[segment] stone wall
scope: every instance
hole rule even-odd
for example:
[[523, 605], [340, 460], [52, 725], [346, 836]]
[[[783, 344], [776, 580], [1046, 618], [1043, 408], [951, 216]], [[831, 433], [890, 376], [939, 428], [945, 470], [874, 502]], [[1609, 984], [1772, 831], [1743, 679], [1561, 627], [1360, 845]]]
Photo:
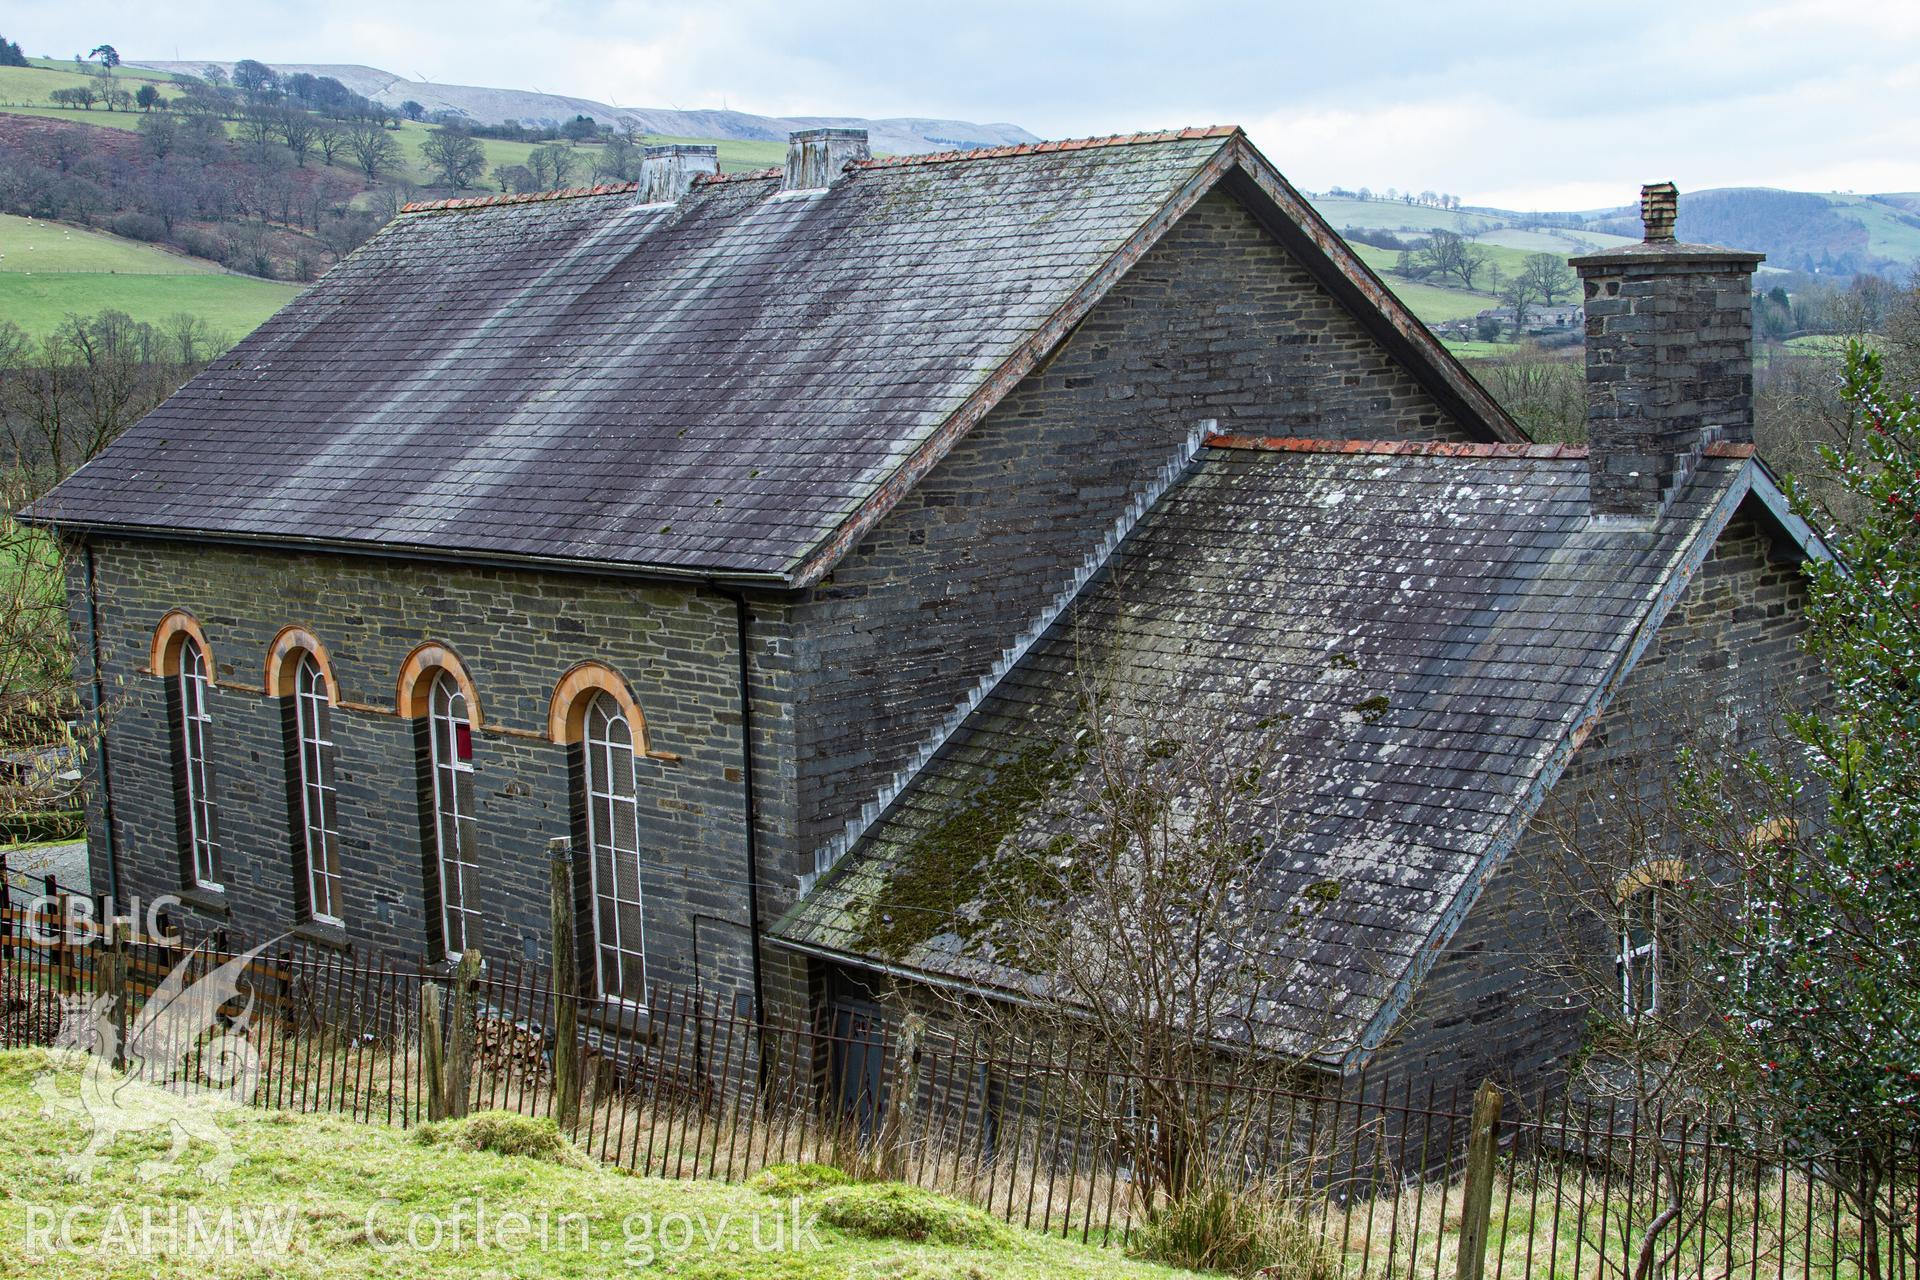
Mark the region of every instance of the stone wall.
[[[154, 627], [171, 608], [190, 611], [205, 633], [215, 667], [212, 740], [225, 894], [197, 915], [260, 936], [294, 926], [296, 849], [289, 797], [283, 700], [262, 694], [267, 646], [280, 627], [298, 623], [328, 649], [342, 704], [334, 710], [346, 935], [366, 953], [414, 957], [430, 950], [429, 889], [433, 855], [424, 843], [420, 726], [395, 714], [396, 680], [408, 652], [430, 639], [458, 653], [477, 688], [481, 726], [474, 749], [483, 951], [545, 957], [548, 933], [548, 841], [559, 836], [585, 841], [571, 781], [574, 752], [547, 739], [548, 703], [561, 673], [583, 659], [604, 662], [625, 676], [644, 713], [653, 750], [679, 757], [639, 759], [649, 980], [746, 991], [750, 982], [736, 620], [733, 601], [705, 590], [568, 574], [547, 575], [366, 558], [260, 552], [170, 543], [96, 540], [92, 548], [109, 731], [104, 763], [111, 773], [120, 897], [180, 893], [184, 882], [173, 785], [173, 740], [165, 679], [146, 672]], [[87, 639], [83, 559], [77, 559], [75, 630]], [[105, 855], [104, 810], [95, 804], [93, 846]]]
[[1820, 687], [1817, 667], [1800, 647], [1806, 590], [1798, 565], [1773, 539], [1758, 513], [1747, 508], [1732, 522], [1566, 770], [1516, 851], [1494, 876], [1414, 997], [1407, 1021], [1375, 1061], [1374, 1072], [1459, 1082], [1467, 1092], [1488, 1076], [1526, 1096], [1555, 1081], [1585, 1037], [1587, 1014], [1583, 997], [1554, 976], [1545, 961], [1564, 953], [1568, 929], [1581, 929], [1595, 955], [1605, 956], [1618, 940], [1559, 904], [1547, 905], [1558, 877], [1547, 849], [1569, 820], [1594, 818], [1589, 798], [1611, 792], [1623, 779], [1645, 791], [1654, 780], [1670, 777], [1683, 735], [1725, 731], [1736, 744], [1759, 741], [1786, 699], [1811, 699]]
[[1120, 281], [1065, 344], [970, 433], [792, 613], [799, 698], [806, 709], [798, 728], [798, 859], [789, 874], [810, 871], [812, 850], [835, 835], [894, 774], [1072, 577], [1132, 497], [1142, 492], [1204, 419], [1218, 420], [1220, 430], [1330, 438], [1468, 438], [1456, 422], [1230, 195], [1218, 191], [1205, 198]]

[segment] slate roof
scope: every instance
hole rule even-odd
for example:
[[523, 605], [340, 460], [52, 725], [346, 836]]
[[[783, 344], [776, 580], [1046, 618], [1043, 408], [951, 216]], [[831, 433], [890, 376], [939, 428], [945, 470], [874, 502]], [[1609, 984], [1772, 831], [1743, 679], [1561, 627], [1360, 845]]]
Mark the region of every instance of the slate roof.
[[1214, 184], [1231, 175], [1407, 359], [1483, 431], [1512, 434], [1511, 424], [1234, 129], [1206, 129], [865, 162], [824, 194], [781, 193], [775, 170], [705, 181], [674, 206], [637, 206], [628, 187], [428, 204], [400, 217], [33, 508], [28, 518], [75, 526], [300, 545], [378, 544], [381, 551], [593, 563], [791, 583], [816, 580], [846, 546], [1045, 353], [1177, 216]]
[[[1249, 760], [1267, 767], [1233, 820], [1237, 831], [1264, 839], [1277, 981], [1258, 1019], [1269, 1046], [1339, 1063], [1378, 1044], [1394, 1008], [1521, 829], [1601, 705], [1738, 505], [1766, 477], [1748, 447], [1716, 446], [1668, 515], [1647, 529], [1590, 520], [1586, 453], [1571, 447], [1226, 441], [1216, 436], [1181, 481], [1149, 512], [1064, 618], [1016, 666], [851, 853], [773, 929], [775, 937], [804, 948], [1019, 993], [1028, 980], [996, 952], [992, 928], [946, 930], [954, 917], [984, 924], [980, 870], [947, 863], [991, 859], [956, 836], [974, 815], [992, 821], [1014, 770], [1029, 778], [1035, 759], [1066, 760], [1085, 681], [1103, 681], [1109, 706], [1159, 709], [1175, 727], [1188, 722], [1177, 708], [1223, 708], [1198, 724], [1230, 777]], [[1086, 769], [1053, 780], [1055, 800], [1027, 806], [995, 849], [1036, 848], [1086, 816]]]

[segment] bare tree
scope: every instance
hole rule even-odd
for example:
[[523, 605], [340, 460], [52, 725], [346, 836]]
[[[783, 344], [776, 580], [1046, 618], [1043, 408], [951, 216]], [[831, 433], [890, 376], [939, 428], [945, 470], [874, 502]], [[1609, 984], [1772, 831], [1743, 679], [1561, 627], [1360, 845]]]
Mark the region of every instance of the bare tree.
[[484, 172], [486, 163], [485, 153], [479, 142], [462, 130], [442, 128], [431, 132], [421, 146], [422, 155], [428, 165], [436, 171], [445, 185], [458, 190], [465, 190]]
[[332, 166], [345, 141], [344, 133], [337, 125], [322, 122], [317, 128], [315, 134], [314, 145], [320, 151], [324, 165]]
[[1533, 295], [1546, 305], [1551, 306], [1562, 296], [1571, 296], [1577, 286], [1577, 279], [1565, 260], [1555, 254], [1543, 252], [1529, 255], [1516, 279], [1526, 281]]
[[[1071, 1049], [1072, 1058], [1098, 1067], [1057, 1080], [1062, 1104], [1109, 1136], [1144, 1204], [1187, 1194], [1252, 1150], [1261, 1117], [1212, 1084], [1230, 1073], [1235, 1085], [1283, 1084], [1320, 1042], [1276, 1050], [1274, 1000], [1283, 980], [1286, 937], [1338, 895], [1322, 891], [1276, 905], [1273, 864], [1294, 824], [1272, 782], [1289, 737], [1275, 725], [1249, 733], [1246, 710], [1192, 695], [1147, 708], [1116, 692], [1120, 683], [1089, 675], [1078, 690], [1079, 714], [1057, 748], [1032, 747], [1002, 766], [982, 811], [958, 814], [956, 824], [980, 823], [993, 835], [981, 866], [965, 875], [968, 899], [950, 924], [982, 953], [1019, 969], [1028, 999], [1014, 1004], [961, 1003], [962, 1017], [985, 1020], [1004, 1039]], [[908, 909], [889, 918], [908, 934], [931, 927]], [[894, 924], [879, 923], [872, 941], [885, 952]]]
[[529, 154], [527, 166], [534, 175], [539, 189], [558, 189], [566, 186], [574, 171], [577, 163], [577, 156], [573, 148], [559, 144], [548, 144], [534, 148]]
[[275, 121], [279, 137], [293, 157], [296, 166], [304, 168], [308, 157], [314, 149], [322, 131], [321, 122], [306, 110], [293, 106], [284, 106], [275, 113]]
[[346, 149], [369, 182], [377, 181], [382, 175], [397, 168], [401, 160], [400, 147], [382, 123], [376, 120], [363, 118], [350, 123], [344, 131], [344, 140]]

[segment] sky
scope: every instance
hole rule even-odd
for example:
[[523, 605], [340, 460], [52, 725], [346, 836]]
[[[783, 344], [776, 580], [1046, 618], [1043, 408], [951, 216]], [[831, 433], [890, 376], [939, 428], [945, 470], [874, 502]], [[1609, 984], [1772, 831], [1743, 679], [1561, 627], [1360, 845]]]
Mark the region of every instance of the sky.
[[126, 58], [368, 64], [413, 79], [565, 93], [626, 106], [731, 108], [771, 115], [920, 116], [1018, 124], [1043, 137], [1064, 138], [1197, 124], [1239, 123], [1293, 182], [1314, 191], [1335, 185], [1454, 193], [1469, 203], [1521, 209], [1584, 209], [1629, 204], [1643, 181], [1674, 180], [1683, 190], [1738, 185], [1866, 192], [1920, 190], [1920, 9], [1916, 0], [1613, 1], [1608, 4], [1331, 0], [1316, 3], [1092, 2], [807, 3], [802, 0], [320, 0], [168, 0], [165, 4], [38, 0], [0, 15], [0, 32], [32, 53], [64, 57], [108, 41]]

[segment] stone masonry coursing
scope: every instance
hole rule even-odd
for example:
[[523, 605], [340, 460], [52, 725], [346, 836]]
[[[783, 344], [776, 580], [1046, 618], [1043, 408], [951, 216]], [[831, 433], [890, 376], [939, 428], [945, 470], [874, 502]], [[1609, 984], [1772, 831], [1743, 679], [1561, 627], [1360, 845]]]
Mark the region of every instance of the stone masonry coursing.
[[[434, 856], [425, 840], [418, 726], [393, 714], [396, 677], [410, 649], [430, 639], [458, 653], [477, 688], [482, 726], [474, 748], [483, 951], [544, 957], [549, 947], [547, 841], [562, 836], [585, 845], [573, 797], [574, 750], [546, 740], [549, 699], [562, 673], [582, 659], [604, 662], [625, 676], [645, 716], [651, 747], [679, 760], [638, 759], [649, 982], [750, 991], [735, 612], [732, 601], [709, 591], [580, 575], [542, 574], [168, 543], [96, 540], [91, 545], [105, 699], [120, 899], [180, 893], [184, 880], [173, 790], [174, 752], [166, 680], [146, 672], [153, 628], [170, 609], [186, 609], [200, 622], [215, 665], [212, 746], [226, 902], [199, 920], [265, 938], [294, 926], [295, 866], [282, 701], [261, 693], [268, 642], [286, 624], [304, 625], [327, 647], [343, 704], [334, 710], [347, 936], [370, 955], [420, 956], [438, 931], [427, 916]], [[106, 888], [104, 808], [90, 809], [95, 883]], [[74, 626], [91, 664], [84, 582], [76, 581]]]
[[[1526, 1097], [1555, 1084], [1584, 1039], [1586, 1010], [1539, 962], [1564, 948], [1552, 933], [1568, 923], [1540, 909], [1542, 852], [1556, 836], [1549, 825], [1556, 804], [1572, 804], [1610, 778], [1649, 776], [1648, 763], [1677, 761], [1689, 711], [1705, 709], [1741, 743], [1758, 741], [1782, 704], [1812, 700], [1821, 688], [1817, 667], [1801, 647], [1806, 590], [1799, 564], [1785, 555], [1751, 509], [1734, 519], [1566, 770], [1515, 851], [1492, 879], [1414, 996], [1407, 1018], [1370, 1066], [1376, 1077], [1428, 1078], [1469, 1092], [1487, 1077]], [[1616, 939], [1595, 936], [1596, 954], [1608, 954]]]
[[811, 851], [843, 829], [1069, 580], [1134, 495], [1139, 494], [1204, 420], [1217, 420], [1221, 430], [1328, 438], [1463, 439], [1471, 438], [1354, 317], [1230, 195], [1217, 191], [1203, 198], [1115, 287], [1060, 350], [987, 416], [792, 613], [797, 689], [798, 845], [790, 876], [811, 870]]

